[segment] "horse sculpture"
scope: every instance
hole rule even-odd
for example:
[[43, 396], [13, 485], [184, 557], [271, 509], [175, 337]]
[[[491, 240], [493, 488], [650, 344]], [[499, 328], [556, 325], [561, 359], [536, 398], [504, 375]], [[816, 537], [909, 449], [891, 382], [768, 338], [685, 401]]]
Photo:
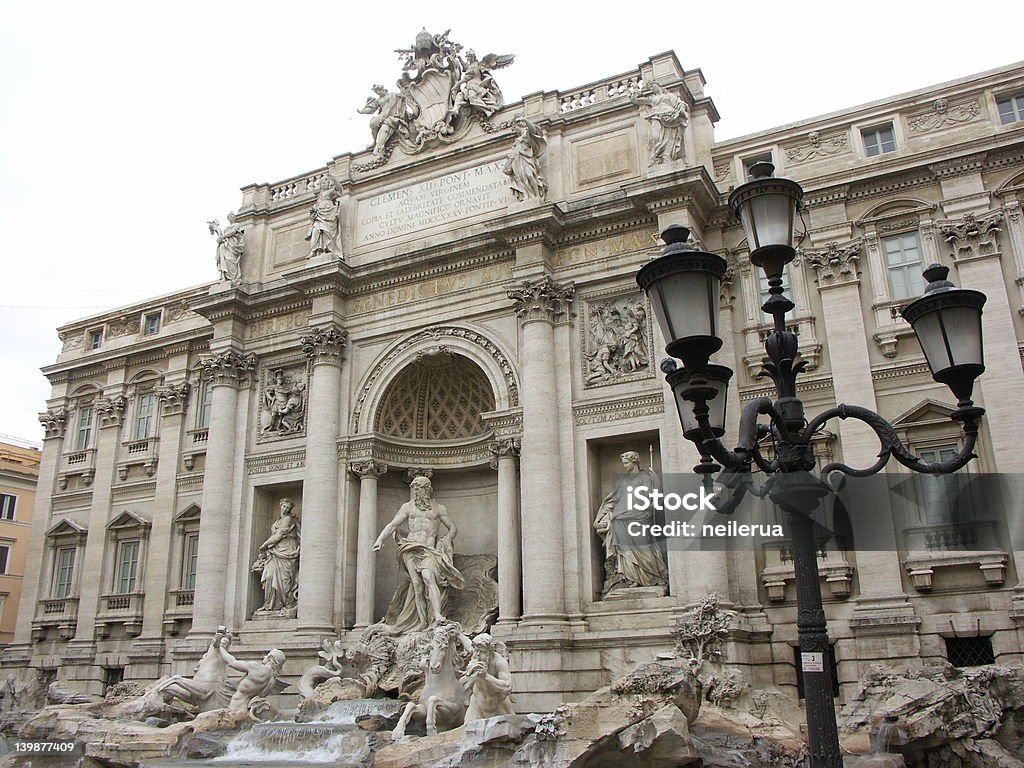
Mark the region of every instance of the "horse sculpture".
[[457, 727], [463, 723], [466, 709], [466, 693], [460, 681], [459, 656], [472, 653], [472, 645], [457, 622], [445, 621], [436, 624], [432, 629], [428, 655], [421, 664], [425, 672], [425, 680], [418, 702], [409, 702], [391, 736], [397, 740], [404, 736], [408, 724], [413, 717], [425, 717], [427, 735], [436, 735], [439, 730], [446, 730]]
[[169, 703], [174, 699], [178, 699], [197, 708], [197, 714], [226, 706], [230, 694], [226, 687], [228, 667], [218, 651], [221, 644], [226, 650], [232, 638], [225, 627], [219, 627], [210, 646], [198, 663], [192, 678], [176, 675], [165, 678], [157, 682], [145, 695], [145, 699], [159, 696], [165, 703]]

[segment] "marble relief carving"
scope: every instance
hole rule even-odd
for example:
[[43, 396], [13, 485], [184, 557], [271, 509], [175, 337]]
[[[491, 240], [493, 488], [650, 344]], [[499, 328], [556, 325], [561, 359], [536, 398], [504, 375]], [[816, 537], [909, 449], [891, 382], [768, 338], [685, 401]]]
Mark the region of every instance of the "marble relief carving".
[[638, 295], [621, 297], [601, 301], [585, 302], [585, 316], [582, 328], [583, 337], [584, 381], [587, 386], [607, 385], [650, 375], [651, 369], [651, 335], [648, 314], [642, 298]]
[[266, 370], [261, 395], [261, 406], [259, 418], [259, 436], [263, 438], [275, 436], [280, 437], [289, 437], [304, 433], [306, 408], [306, 367], [293, 368], [270, 368]]
[[837, 154], [846, 150], [848, 145], [848, 137], [846, 133], [838, 133], [823, 137], [816, 131], [810, 131], [807, 135], [807, 141], [790, 147], [785, 148], [786, 160], [792, 163], [800, 163]]
[[927, 113], [910, 117], [907, 122], [911, 130], [919, 132], [929, 132], [943, 127], [971, 121], [979, 114], [980, 108], [977, 99], [952, 105], [944, 97], [933, 101], [931, 111]]

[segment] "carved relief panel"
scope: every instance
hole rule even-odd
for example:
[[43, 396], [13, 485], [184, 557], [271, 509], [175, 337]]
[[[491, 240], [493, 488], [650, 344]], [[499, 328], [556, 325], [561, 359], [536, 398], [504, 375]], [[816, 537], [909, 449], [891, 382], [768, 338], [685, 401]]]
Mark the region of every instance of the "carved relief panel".
[[596, 294], [582, 302], [581, 335], [584, 386], [591, 387], [622, 383], [652, 376], [652, 335], [650, 315], [643, 295], [639, 291], [623, 295]]
[[308, 361], [287, 360], [268, 365], [263, 368], [260, 379], [257, 425], [257, 443], [305, 435], [309, 373]]

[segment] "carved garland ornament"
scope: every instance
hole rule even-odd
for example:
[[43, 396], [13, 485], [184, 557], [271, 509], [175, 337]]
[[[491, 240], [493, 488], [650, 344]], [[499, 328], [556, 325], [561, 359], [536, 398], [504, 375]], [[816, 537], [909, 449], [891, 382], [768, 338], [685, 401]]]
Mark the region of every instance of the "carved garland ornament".
[[930, 112], [909, 118], [908, 123], [910, 129], [919, 132], [929, 132], [945, 126], [968, 122], [974, 119], [981, 112], [977, 100], [967, 101], [950, 106], [949, 101], [943, 97], [934, 101]]
[[812, 131], [807, 134], [807, 142], [786, 148], [785, 152], [787, 161], [794, 163], [806, 162], [812, 159], [831, 156], [846, 150], [848, 141], [847, 133], [838, 133], [822, 138], [817, 131]]
[[470, 329], [454, 327], [431, 327], [411, 336], [398, 344], [372, 369], [358, 398], [353, 412], [352, 423], [352, 433], [358, 432], [359, 419], [367, 398], [375, 383], [386, 370], [408, 349], [424, 341], [449, 337], [461, 338], [481, 348], [495, 361], [505, 378], [509, 394], [509, 404], [516, 407], [519, 403], [518, 384], [511, 364], [498, 347], [485, 336]]

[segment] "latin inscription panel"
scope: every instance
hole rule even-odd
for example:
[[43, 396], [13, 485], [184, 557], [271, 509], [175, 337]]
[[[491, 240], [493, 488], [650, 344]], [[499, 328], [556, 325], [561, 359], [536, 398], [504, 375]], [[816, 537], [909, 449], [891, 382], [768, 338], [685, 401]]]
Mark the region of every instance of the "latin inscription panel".
[[502, 161], [495, 161], [359, 200], [357, 206], [357, 222], [355, 241], [357, 247], [398, 237], [417, 234], [448, 225], [460, 220], [506, 207], [512, 200], [507, 178], [502, 172]]

